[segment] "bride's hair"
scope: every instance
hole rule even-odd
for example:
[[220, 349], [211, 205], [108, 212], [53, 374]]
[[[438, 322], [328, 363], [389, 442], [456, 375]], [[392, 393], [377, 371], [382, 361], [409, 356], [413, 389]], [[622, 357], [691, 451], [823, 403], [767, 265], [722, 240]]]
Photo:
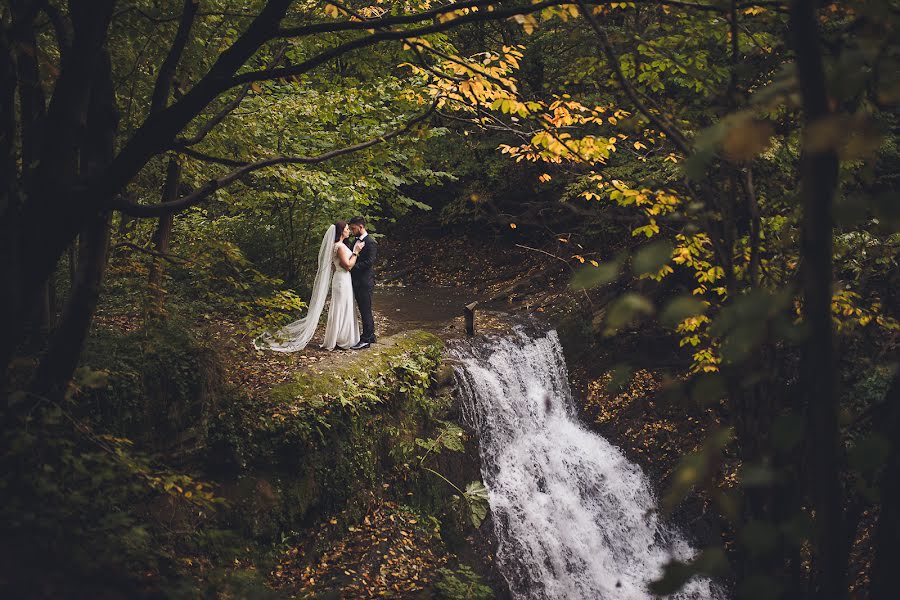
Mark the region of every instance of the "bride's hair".
[[339, 221], [335, 223], [336, 230], [335, 233], [335, 242], [340, 241], [344, 230], [347, 226], [347, 221]]

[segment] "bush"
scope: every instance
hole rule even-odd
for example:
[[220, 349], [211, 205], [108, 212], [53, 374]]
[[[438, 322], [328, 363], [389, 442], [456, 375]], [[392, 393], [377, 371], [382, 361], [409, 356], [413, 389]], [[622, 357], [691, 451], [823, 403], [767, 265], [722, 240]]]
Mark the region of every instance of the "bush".
[[178, 318], [157, 322], [152, 321], [137, 330], [125, 333], [102, 328], [89, 339], [79, 375], [84, 384], [75, 389], [74, 399], [79, 416], [90, 419], [96, 426], [117, 435], [143, 440], [160, 449], [169, 449], [178, 445], [201, 442], [205, 439], [208, 420], [218, 400], [224, 393], [220, 363], [214, 350], [193, 334], [191, 326]]

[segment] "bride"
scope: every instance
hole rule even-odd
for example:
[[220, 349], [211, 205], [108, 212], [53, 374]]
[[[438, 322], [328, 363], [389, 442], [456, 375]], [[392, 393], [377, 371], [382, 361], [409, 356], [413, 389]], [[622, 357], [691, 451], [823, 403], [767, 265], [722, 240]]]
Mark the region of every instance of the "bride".
[[344, 242], [351, 234], [347, 222], [339, 221], [329, 227], [322, 241], [318, 257], [318, 267], [306, 317], [289, 324], [272, 334], [265, 334], [253, 342], [255, 346], [279, 352], [292, 352], [304, 349], [315, 333], [328, 293], [329, 279], [331, 284], [331, 303], [328, 315], [323, 348], [330, 350], [350, 348], [360, 342], [360, 332], [356, 317], [356, 310], [350, 273], [365, 243], [357, 242], [352, 251]]

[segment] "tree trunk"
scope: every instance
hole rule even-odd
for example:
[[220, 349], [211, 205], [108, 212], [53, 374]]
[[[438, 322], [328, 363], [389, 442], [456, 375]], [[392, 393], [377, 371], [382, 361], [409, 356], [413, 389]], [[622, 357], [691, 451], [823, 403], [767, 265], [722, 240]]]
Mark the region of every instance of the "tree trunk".
[[[844, 541], [841, 486], [839, 482], [837, 404], [831, 307], [832, 293], [832, 204], [837, 184], [838, 160], [833, 149], [811, 151], [804, 148], [800, 161], [800, 201], [802, 206], [801, 275], [804, 322], [808, 330], [801, 367], [800, 386], [804, 398], [808, 425], [809, 476], [812, 506], [815, 510], [814, 557], [812, 580], [812, 596], [823, 599], [846, 598], [846, 559], [842, 560]], [[806, 130], [818, 121], [829, 116], [828, 101], [816, 14], [816, 4], [811, 0], [794, 0], [790, 5], [789, 30], [795, 54]]]
[[900, 562], [900, 497], [900, 441], [897, 437], [897, 433], [900, 429], [900, 369], [897, 370], [886, 398], [885, 415], [881, 420], [883, 431], [891, 442], [891, 448], [881, 476], [880, 497], [880, 511], [873, 540], [875, 551], [871, 574], [870, 599], [875, 600], [883, 600], [896, 597], [898, 587], [896, 579]]
[[15, 107], [16, 77], [11, 44], [5, 28], [0, 28], [0, 341], [0, 392], [5, 391], [8, 374], [6, 370], [15, 348], [15, 340], [11, 337], [16, 327], [16, 308], [22, 304], [17, 283], [20, 279], [17, 240], [22, 197], [19, 189], [17, 172]]
[[[155, 318], [163, 318], [165, 314], [165, 292], [163, 284], [164, 265], [163, 260], [160, 256], [154, 256], [150, 268], [148, 278], [148, 286], [151, 299], [150, 308], [150, 315]], [[177, 199], [178, 191], [181, 182], [182, 168], [176, 156], [171, 156], [168, 163], [166, 177], [163, 188], [161, 202], [168, 202]], [[167, 254], [169, 250], [171, 234], [173, 226], [174, 215], [170, 214], [164, 216], [159, 219], [153, 238], [154, 248], [159, 254]]]
[[[72, 291], [63, 320], [54, 334], [47, 352], [37, 369], [30, 388], [33, 393], [52, 398], [61, 397], [75, 370], [92, 322], [98, 299], [108, 256], [111, 222], [111, 213], [105, 212], [93, 218], [88, 228], [80, 234], [78, 270], [76, 284]], [[112, 161], [115, 149], [115, 138], [118, 122], [112, 79], [111, 65], [108, 53], [103, 51], [94, 71], [84, 144], [81, 149], [81, 168], [83, 177], [89, 177], [99, 172]]]
[[[114, 0], [95, 0], [89, 3], [82, 2], [70, 3], [70, 14], [74, 31], [73, 45], [68, 50], [41, 128], [40, 154], [25, 201], [18, 204], [13, 215], [5, 214], [3, 221], [11, 235], [0, 259], [9, 276], [10, 287], [15, 291], [5, 296], [4, 318], [0, 332], [0, 358], [3, 368], [7, 367], [16, 347], [22, 341], [28, 314], [39, 300], [41, 288], [52, 274], [60, 258], [80, 230], [89, 226], [98, 212], [90, 208], [99, 198], [84, 198], [84, 192], [76, 192], [78, 147], [83, 138], [92, 80], [96, 75], [114, 4]], [[15, 114], [13, 109], [4, 113]]]
[[61, 396], [73, 374], [89, 331], [99, 295], [109, 247], [110, 229], [110, 213], [97, 217], [92, 225], [81, 234], [82, 245], [77, 278], [62, 321], [54, 334], [48, 351], [41, 362], [30, 386], [31, 392], [53, 398]]
[[12, 31], [13, 43], [16, 53], [21, 130], [22, 171], [26, 190], [30, 187], [31, 175], [39, 158], [42, 139], [42, 128], [46, 111], [46, 98], [42, 87], [38, 61], [38, 50], [33, 20], [38, 10], [36, 3], [28, 3], [20, 1], [13, 1], [13, 22]]
[[[11, 29], [13, 44], [16, 54], [16, 68], [20, 114], [20, 133], [22, 181], [26, 197], [33, 187], [33, 170], [39, 160], [42, 137], [42, 128], [46, 112], [46, 100], [41, 81], [38, 59], [39, 51], [33, 23], [38, 11], [37, 4], [15, 0], [11, 3], [13, 10], [13, 21]], [[38, 298], [28, 316], [28, 329], [45, 333], [50, 330], [50, 290], [48, 281], [42, 285]]]

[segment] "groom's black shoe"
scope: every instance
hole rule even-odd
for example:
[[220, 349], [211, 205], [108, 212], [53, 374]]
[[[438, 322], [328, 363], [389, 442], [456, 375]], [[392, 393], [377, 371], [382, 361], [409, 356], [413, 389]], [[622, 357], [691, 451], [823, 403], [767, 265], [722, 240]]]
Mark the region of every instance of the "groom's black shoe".
[[367, 348], [369, 348], [371, 344], [369, 342], [361, 341], [349, 349], [354, 350], [359, 350]]

